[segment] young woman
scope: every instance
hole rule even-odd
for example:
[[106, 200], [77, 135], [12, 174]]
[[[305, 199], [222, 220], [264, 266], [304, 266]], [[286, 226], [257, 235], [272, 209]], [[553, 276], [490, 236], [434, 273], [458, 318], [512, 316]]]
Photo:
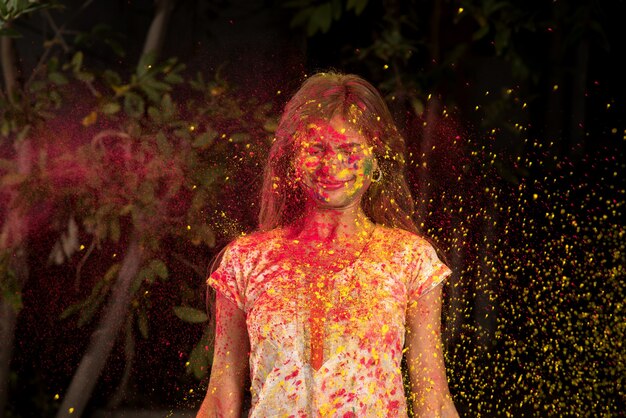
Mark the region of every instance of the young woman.
[[225, 249], [218, 269], [207, 280], [216, 291], [216, 339], [209, 389], [197, 417], [241, 417], [244, 384], [250, 375], [252, 400], [249, 417], [395, 417], [408, 416], [401, 369], [401, 357], [406, 353], [411, 385], [410, 397], [416, 417], [458, 417], [448, 389], [440, 337], [441, 283], [451, 272], [438, 258], [432, 246], [419, 235], [411, 218], [413, 203], [404, 175], [404, 143], [380, 94], [371, 84], [356, 76], [324, 72], [308, 78], [286, 106], [265, 169], [258, 232], [238, 238]]

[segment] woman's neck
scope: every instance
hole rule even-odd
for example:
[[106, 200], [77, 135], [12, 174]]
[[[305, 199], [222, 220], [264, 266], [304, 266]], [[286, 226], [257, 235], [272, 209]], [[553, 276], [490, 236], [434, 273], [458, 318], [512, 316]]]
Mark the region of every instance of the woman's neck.
[[296, 239], [318, 242], [334, 242], [341, 241], [345, 239], [352, 239], [359, 234], [365, 237], [369, 234], [374, 225], [367, 217], [359, 204], [354, 206], [337, 209], [328, 209], [316, 207], [307, 209], [301, 219], [292, 225], [292, 234]]

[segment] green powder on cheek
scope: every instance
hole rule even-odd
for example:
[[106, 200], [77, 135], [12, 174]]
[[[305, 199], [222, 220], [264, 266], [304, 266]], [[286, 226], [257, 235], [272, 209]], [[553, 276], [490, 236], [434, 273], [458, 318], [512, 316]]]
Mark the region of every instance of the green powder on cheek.
[[365, 176], [369, 176], [372, 172], [373, 165], [373, 161], [371, 158], [367, 158], [364, 162], [364, 174]]

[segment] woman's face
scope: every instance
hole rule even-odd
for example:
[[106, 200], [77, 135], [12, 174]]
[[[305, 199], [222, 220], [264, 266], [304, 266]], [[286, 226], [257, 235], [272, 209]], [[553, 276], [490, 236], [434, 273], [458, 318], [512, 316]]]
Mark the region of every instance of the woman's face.
[[336, 117], [327, 122], [322, 122], [309, 125], [299, 141], [296, 156], [294, 163], [298, 181], [312, 203], [320, 207], [338, 209], [360, 203], [361, 198], [371, 183], [372, 172], [376, 166], [372, 151], [365, 137], [350, 124], [345, 122], [342, 117]]

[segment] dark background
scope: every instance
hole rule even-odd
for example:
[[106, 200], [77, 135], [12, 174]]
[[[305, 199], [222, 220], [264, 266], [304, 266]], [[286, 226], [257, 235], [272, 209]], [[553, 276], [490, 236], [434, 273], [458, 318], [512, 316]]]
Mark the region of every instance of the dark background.
[[[415, 216], [424, 231], [437, 245], [455, 272], [446, 287], [444, 328], [450, 386], [461, 416], [623, 416], [625, 408], [624, 293], [624, 179], [626, 131], [624, 120], [624, 1], [403, 1], [327, 2], [340, 4], [338, 16], [330, 18], [321, 10], [325, 1], [175, 1], [160, 57], [175, 56], [187, 65], [186, 74], [219, 72], [238, 93], [270, 102], [276, 115], [307, 74], [329, 69], [360, 74], [381, 88], [407, 141], [409, 166], [407, 173], [418, 206]], [[53, 395], [63, 394], [88, 343], [91, 329], [57, 319], [69, 302], [89, 294], [69, 291], [73, 278], [66, 267], [50, 267], [44, 261], [56, 237], [43, 231], [38, 237], [42, 255], [30, 254], [31, 275], [36, 278], [23, 292], [24, 307], [18, 319], [7, 416], [53, 416], [60, 402]], [[194, 273], [167, 254], [163, 257], [174, 266], [169, 281], [152, 286], [150, 338], [137, 340], [130, 382], [118, 407], [173, 410], [198, 408], [207, 381], [186, 373], [184, 363], [202, 333], [203, 325], [184, 323], [171, 312], [186, 290], [195, 294], [194, 305], [203, 310], [203, 286]], [[68, 29], [87, 32], [102, 22], [109, 26], [106, 38], [125, 50], [123, 57], [101, 39], [81, 48], [90, 68], [131, 72], [136, 67], [155, 8], [152, 1], [91, 2], [63, 1], [65, 8], [49, 11], [56, 21], [69, 20]], [[259, 167], [243, 172], [220, 196], [220, 204], [244, 231], [255, 228]], [[41, 38], [51, 31], [43, 16], [35, 14], [14, 24], [23, 35], [15, 41], [22, 75], [30, 74], [42, 54]], [[119, 339], [89, 403], [86, 416], [108, 405], [124, 370], [124, 349]], [[169, 245], [179, 253], [189, 252], [198, 265], [206, 266], [216, 249], [189, 249], [174, 239]], [[218, 248], [232, 238], [232, 232], [218, 232]]]

